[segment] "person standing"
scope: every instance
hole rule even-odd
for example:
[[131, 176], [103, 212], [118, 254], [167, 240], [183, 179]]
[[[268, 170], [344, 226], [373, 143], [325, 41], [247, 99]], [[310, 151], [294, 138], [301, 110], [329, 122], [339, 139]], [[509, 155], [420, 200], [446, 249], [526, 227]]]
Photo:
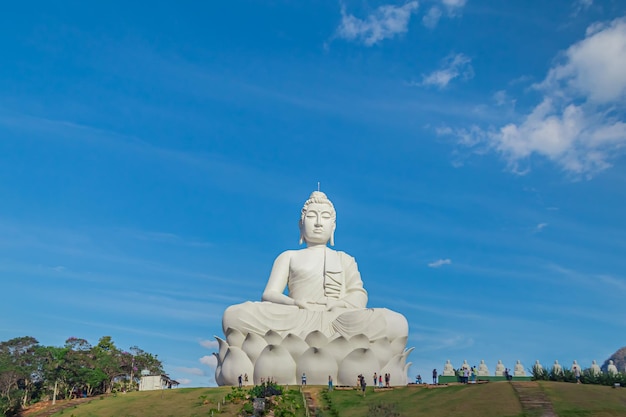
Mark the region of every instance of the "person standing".
[[375, 387], [377, 383], [378, 377], [376, 371], [373, 376], [373, 386]]
[[306, 378], [306, 374], [303, 372], [301, 379], [302, 386], [306, 386], [307, 385]]
[[433, 384], [436, 385], [437, 385], [437, 376], [438, 376], [436, 368], [435, 369], [434, 368], [432, 372]]
[[238, 377], [238, 387], [241, 388], [242, 388], [242, 378], [243, 380], [241, 373]]
[[333, 380], [331, 375], [329, 375], [328, 378], [328, 390], [331, 391], [333, 390]]

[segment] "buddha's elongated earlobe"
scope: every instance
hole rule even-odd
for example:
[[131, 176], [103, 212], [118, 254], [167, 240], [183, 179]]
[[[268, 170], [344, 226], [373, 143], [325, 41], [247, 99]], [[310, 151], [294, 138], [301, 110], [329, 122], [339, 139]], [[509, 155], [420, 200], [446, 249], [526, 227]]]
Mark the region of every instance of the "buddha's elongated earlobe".
[[304, 242], [304, 236], [303, 238], [302, 234], [300, 236], [299, 243], [301, 246]]
[[331, 233], [329, 244], [330, 242], [330, 246], [334, 246], [334, 229], [332, 233], [332, 235]]

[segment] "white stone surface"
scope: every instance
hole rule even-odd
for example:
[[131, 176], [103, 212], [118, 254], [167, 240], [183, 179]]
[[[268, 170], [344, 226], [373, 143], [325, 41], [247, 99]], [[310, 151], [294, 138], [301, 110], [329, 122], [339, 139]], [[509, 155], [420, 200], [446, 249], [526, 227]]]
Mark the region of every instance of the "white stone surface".
[[618, 372], [618, 370], [613, 361], [614, 360], [610, 360], [608, 366], [607, 365], [607, 370], [609, 374], [616, 375]]
[[526, 373], [523, 366], [520, 361], [521, 360], [517, 360], [516, 364], [514, 368], [514, 376], [526, 376]]
[[452, 364], [451, 364], [450, 360], [447, 360], [444, 366], [443, 374], [441, 375], [446, 376], [453, 376], [455, 375], [455, 371]]
[[217, 338], [219, 346], [216, 380], [219, 385], [235, 385], [240, 374], [247, 373], [253, 376], [255, 384], [268, 377], [281, 384], [294, 384], [300, 373], [305, 372], [311, 385], [317, 381], [326, 384], [329, 375], [339, 384], [353, 384], [358, 374], [368, 375], [385, 370], [392, 375], [391, 385], [406, 385], [408, 371], [406, 343], [408, 339], [408, 323], [402, 315], [385, 308], [367, 308], [368, 298], [355, 260], [348, 254], [330, 249], [327, 244], [333, 245], [336, 215], [333, 205], [323, 192], [312, 192], [302, 210], [300, 224], [301, 243], [306, 242], [306, 249], [284, 251], [275, 261], [260, 302], [247, 302], [231, 306], [225, 311], [222, 322], [226, 339]]
[[553, 367], [553, 373], [556, 374], [563, 374], [563, 371], [562, 367], [558, 362], [558, 360], [555, 360]]

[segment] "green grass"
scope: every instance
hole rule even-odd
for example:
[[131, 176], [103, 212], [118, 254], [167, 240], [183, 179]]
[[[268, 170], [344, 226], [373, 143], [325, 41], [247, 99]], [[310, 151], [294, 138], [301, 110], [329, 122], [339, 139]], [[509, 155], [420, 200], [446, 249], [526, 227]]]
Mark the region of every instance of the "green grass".
[[[448, 417], [534, 417], [523, 412], [517, 397], [510, 384], [504, 381], [477, 385], [462, 385], [431, 389], [420, 387], [404, 387], [382, 392], [375, 392], [369, 387], [364, 398], [357, 390], [337, 390], [319, 397], [319, 417], [357, 417], [373, 415], [380, 417], [444, 416]], [[217, 414], [218, 405], [232, 390], [228, 387], [200, 388], [128, 393], [104, 398], [96, 397], [88, 403], [56, 413], [54, 417], [179, 417], [212, 416], [236, 417], [244, 406], [241, 400], [235, 403], [226, 402]], [[614, 388], [603, 386], [541, 381], [540, 385], [551, 401], [559, 417], [620, 417], [626, 415], [626, 388]], [[296, 417], [304, 416], [304, 408], [297, 408]], [[300, 393], [291, 392], [293, 399]], [[324, 392], [325, 388], [319, 386], [318, 390]]]
[[540, 384], [552, 402], [555, 412], [561, 417], [621, 417], [626, 416], [626, 388], [614, 388], [607, 386], [541, 381]]
[[[358, 391], [342, 391], [336, 390], [329, 394], [333, 408], [337, 409], [339, 417], [356, 417], [374, 415], [385, 417], [385, 409], [392, 416], [422, 416], [505, 417], [522, 416], [522, 409], [513, 390], [508, 383], [495, 383], [490, 384], [452, 386], [445, 388], [429, 389], [422, 387], [415, 387], [397, 388], [391, 391], [378, 392], [368, 389], [364, 398]], [[332, 416], [331, 410], [321, 410], [324, 416]], [[377, 409], [383, 413], [375, 412], [369, 413]]]
[[[210, 416], [213, 409], [216, 416], [219, 403], [231, 392], [231, 387], [220, 387], [218, 388], [201, 388], [177, 389], [158, 391], [135, 392], [106, 397], [96, 397], [88, 403], [56, 413], [53, 417], [176, 417], [189, 417]], [[241, 403], [228, 403], [219, 406], [223, 416], [235, 416], [242, 407]], [[36, 413], [31, 417], [37, 417]]]

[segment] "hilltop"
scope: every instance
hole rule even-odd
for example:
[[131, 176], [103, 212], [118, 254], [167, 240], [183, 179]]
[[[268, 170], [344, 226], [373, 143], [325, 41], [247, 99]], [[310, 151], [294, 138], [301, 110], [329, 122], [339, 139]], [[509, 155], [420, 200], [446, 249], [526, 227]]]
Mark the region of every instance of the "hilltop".
[[[267, 415], [305, 417], [305, 406], [314, 416], [353, 417], [376, 415], [382, 417], [446, 416], [473, 417], [586, 416], [600, 415], [609, 417], [626, 415], [626, 389], [603, 386], [541, 381], [518, 383], [499, 382], [480, 384], [437, 386], [411, 386], [382, 390], [367, 388], [365, 396], [355, 389], [337, 389], [331, 393], [323, 386], [306, 386], [301, 394], [300, 387], [291, 387], [289, 400], [281, 403], [281, 411]], [[189, 417], [210, 415], [228, 417], [240, 415], [247, 401], [233, 394], [236, 390], [229, 387], [214, 388], [192, 388], [130, 393], [104, 397], [95, 397], [86, 403], [74, 405], [51, 416], [55, 417], [108, 417], [112, 415], [142, 417]], [[52, 415], [42, 410], [28, 413], [28, 417], [42, 417]]]

